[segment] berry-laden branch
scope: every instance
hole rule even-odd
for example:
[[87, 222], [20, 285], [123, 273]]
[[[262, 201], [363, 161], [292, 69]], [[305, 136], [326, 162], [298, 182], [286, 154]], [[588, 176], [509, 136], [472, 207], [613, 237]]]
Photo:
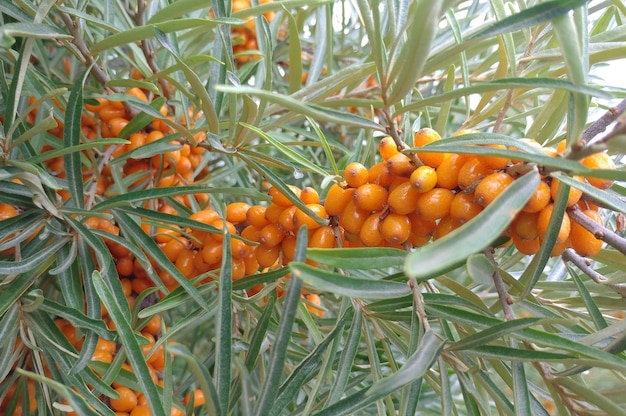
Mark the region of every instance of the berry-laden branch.
[[570, 218], [578, 223], [592, 234], [596, 238], [605, 242], [624, 254], [626, 254], [626, 240], [614, 232], [589, 218], [583, 211], [576, 206], [572, 207], [574, 208], [568, 210]]
[[569, 248], [564, 251], [562, 256], [563, 260], [571, 262], [588, 276], [595, 282], [606, 286], [616, 291], [621, 297], [626, 298], [626, 285], [622, 284], [615, 284], [607, 283], [607, 278], [593, 269], [590, 264], [589, 260], [579, 256], [573, 249]]

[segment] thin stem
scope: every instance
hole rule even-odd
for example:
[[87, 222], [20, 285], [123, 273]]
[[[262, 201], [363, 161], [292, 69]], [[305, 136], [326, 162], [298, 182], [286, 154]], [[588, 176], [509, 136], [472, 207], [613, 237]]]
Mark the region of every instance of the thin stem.
[[599, 134], [603, 133], [610, 124], [615, 121], [620, 114], [626, 111], [626, 99], [624, 99], [615, 106], [609, 108], [605, 114], [593, 123], [582, 133], [581, 140], [575, 145], [578, 149], [583, 147]]
[[[382, 114], [387, 126], [387, 132], [389, 136], [393, 139], [399, 151], [401, 152], [408, 147], [404, 141], [402, 136], [403, 132], [398, 127], [394, 117], [391, 114], [387, 107], [382, 113]], [[416, 154], [412, 153], [408, 153], [406, 154], [414, 165], [418, 167], [425, 165], [419, 159]]]
[[415, 279], [409, 279], [409, 285], [412, 290], [413, 294], [414, 301], [414, 311], [420, 320], [422, 324], [425, 331], [430, 330], [430, 326], [427, 315], [425, 311], [425, 305], [423, 295], [419, 289], [419, 285]]
[[511, 306], [513, 302], [505, 286], [504, 280], [499, 272], [498, 266], [493, 255], [492, 249], [488, 247], [484, 251], [484, 253], [494, 269], [492, 276], [500, 302], [502, 306], [503, 311], [505, 320], [508, 321], [514, 320], [516, 318], [513, 310]]
[[578, 255], [573, 249], [569, 248], [564, 251], [562, 257], [564, 261], [569, 261], [577, 267], [596, 283], [604, 285], [616, 291], [621, 297], [626, 298], [626, 284], [617, 284], [607, 283], [607, 278], [593, 269], [590, 264], [589, 260]]

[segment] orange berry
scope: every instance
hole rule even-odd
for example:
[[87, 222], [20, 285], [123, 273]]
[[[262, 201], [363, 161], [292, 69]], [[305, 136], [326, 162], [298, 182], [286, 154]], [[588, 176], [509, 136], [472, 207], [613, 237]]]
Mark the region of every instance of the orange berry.
[[415, 171], [413, 171], [409, 179], [410, 182], [416, 190], [417, 192], [422, 193], [429, 191], [435, 187], [437, 183], [437, 174], [434, 168], [426, 165], [418, 167]]
[[[92, 356], [91, 360], [94, 361], [98, 361], [106, 363], [111, 363], [113, 360], [113, 355], [111, 352], [102, 350], [95, 350]], [[109, 328], [112, 329], [114, 328]]]
[[465, 222], [469, 221], [481, 212], [483, 208], [483, 206], [474, 202], [475, 196], [474, 194], [468, 194], [464, 192], [458, 192], [454, 197], [450, 205], [450, 215], [453, 217]]
[[362, 243], [366, 246], [380, 246], [384, 239], [382, 234], [380, 230], [380, 213], [376, 212], [369, 215], [364, 222], [359, 232], [359, 238]]
[[[413, 141], [414, 147], [421, 147], [433, 142], [440, 140], [441, 136], [434, 130], [429, 128], [422, 128], [415, 133]], [[425, 165], [436, 168], [443, 162], [444, 157], [444, 153], [433, 153], [417, 152], [416, 155]]]
[[[579, 189], [572, 186], [571, 185], [567, 199], [567, 207], [570, 207], [574, 205], [579, 201], [582, 196], [583, 192]], [[550, 190], [550, 194], [553, 200], [555, 201], [558, 189], [559, 181], [553, 178], [551, 183]], [[583, 183], [584, 178], [580, 176], [574, 176], [571, 178]]]
[[154, 335], [158, 335], [161, 331], [161, 319], [160, 315], [154, 315], [148, 322], [144, 328], [144, 331], [146, 331], [150, 334]]
[[281, 226], [277, 224], [269, 224], [261, 229], [259, 242], [267, 247], [271, 247], [278, 246], [281, 242], [285, 236], [285, 232]]
[[294, 260], [296, 249], [296, 237], [293, 235], [286, 235], [282, 242], [280, 246], [283, 256], [283, 263], [287, 263]]
[[366, 183], [368, 179], [369, 175], [367, 168], [359, 162], [352, 162], [345, 167], [344, 174], [344, 178], [348, 185], [353, 188], [356, 188]]
[[[289, 199], [275, 187], [273, 185], [268, 192], [272, 198], [272, 202], [283, 207], [287, 207], [293, 205], [293, 202]], [[296, 198], [300, 198], [301, 189], [293, 185], [286, 185], [292, 192]]]
[[428, 220], [414, 212], [407, 216], [410, 222], [411, 226], [411, 234], [421, 237], [430, 237], [433, 233], [435, 229], [437, 224], [435, 220]]
[[411, 230], [411, 223], [408, 217], [404, 215], [389, 213], [382, 221], [380, 225], [380, 230], [386, 242], [390, 244], [401, 244], [408, 240]]
[[258, 228], [261, 228], [270, 223], [265, 216], [266, 207], [259, 205], [255, 205], [250, 207], [246, 213], [246, 218], [249, 224], [254, 226]]
[[[307, 227], [307, 229], [312, 230], [318, 228], [322, 226], [313, 218], [300, 209], [297, 209], [294, 215], [294, 219], [293, 221], [295, 229], [299, 229], [303, 225]], [[313, 211], [318, 217], [326, 219], [328, 216], [324, 207], [324, 206], [318, 203], [311, 204], [307, 204], [306, 207]]]
[[178, 257], [187, 247], [186, 239], [172, 239], [163, 245], [161, 248], [163, 252], [170, 261], [175, 261]]
[[451, 203], [455, 195], [449, 189], [441, 188], [435, 188], [421, 195], [417, 202], [417, 211], [423, 218], [433, 220], [442, 218], [449, 215]]
[[437, 177], [437, 186], [442, 188], [453, 189], [458, 186], [458, 182], [459, 172], [468, 158], [468, 155], [445, 153], [440, 164], [436, 167]]
[[[603, 152], [594, 154], [580, 160], [583, 165], [591, 169], [615, 169], [615, 164], [612, 158], [608, 154]], [[609, 179], [586, 177], [587, 181], [592, 185], [600, 189], [607, 189], [611, 187], [614, 181]]]
[[323, 226], [315, 230], [310, 236], [308, 245], [312, 248], [330, 248], [334, 247], [336, 242], [335, 235], [333, 227], [326, 225], [328, 226]]
[[378, 149], [381, 156], [385, 160], [387, 160], [396, 154], [400, 153], [396, 144], [392, 137], [388, 136], [382, 138], [378, 145]]
[[277, 245], [272, 247], [269, 247], [263, 244], [260, 245], [255, 248], [255, 255], [258, 263], [260, 267], [271, 267], [275, 264], [279, 257], [280, 251], [280, 246]]
[[129, 416], [152, 416], [152, 412], [150, 409], [149, 405], [145, 404], [147, 405], [143, 405], [137, 406], [131, 411]]
[[148, 100], [146, 95], [141, 89], [137, 87], [133, 87], [126, 93], [142, 101], [147, 102]]
[[[590, 232], [576, 221], [572, 222], [569, 236], [572, 247], [580, 256], [591, 257], [597, 254], [600, 250], [603, 244], [602, 240], [598, 239]], [[603, 220], [599, 213], [593, 210], [584, 210], [582, 213], [601, 226], [603, 225]]]
[[300, 198], [304, 204], [318, 204], [320, 201], [319, 193], [314, 188], [310, 187], [306, 187], [301, 190]]
[[368, 175], [368, 182], [379, 185], [385, 187], [389, 186], [393, 180], [394, 177], [389, 170], [385, 161], [374, 164], [369, 170]]
[[202, 258], [204, 262], [208, 265], [214, 265], [220, 263], [222, 258], [223, 252], [222, 247], [222, 243], [217, 241], [209, 237], [205, 242], [201, 251]]
[[465, 189], [471, 186], [481, 179], [491, 174], [494, 170], [488, 167], [482, 163], [479, 159], [475, 157], [470, 157], [463, 165], [459, 171], [458, 176], [458, 185], [461, 189]]
[[385, 188], [379, 185], [370, 183], [365, 183], [357, 188], [353, 196], [356, 206], [360, 209], [367, 211], [381, 211], [387, 202], [388, 192]]
[[96, 346], [96, 350], [104, 351], [113, 354], [116, 352], [117, 348], [117, 344], [113, 341], [107, 340], [102, 338], [98, 338]]
[[297, 207], [294, 205], [283, 209], [278, 218], [278, 224], [286, 231], [292, 231], [295, 229], [294, 218]]
[[119, 275], [126, 277], [132, 275], [134, 267], [134, 260], [133, 256], [126, 256], [117, 259], [116, 264], [116, 269]]
[[244, 238], [251, 241], [256, 242], [260, 242], [260, 236], [261, 236], [260, 232], [262, 228], [259, 228], [253, 225], [250, 225], [245, 228], [242, 231], [240, 235]]
[[495, 172], [482, 179], [475, 189], [475, 201], [481, 205], [486, 206], [489, 204], [503, 191], [513, 182], [513, 178], [505, 172]]
[[101, 108], [98, 112], [98, 116], [101, 121], [107, 122], [115, 118], [121, 118], [125, 117], [126, 113], [123, 107], [121, 108], [116, 108], [111, 105], [106, 105]]
[[328, 215], [334, 216], [339, 215], [343, 212], [347, 205], [353, 198], [355, 190], [354, 188], [349, 188], [345, 189], [338, 185], [339, 184], [334, 183], [330, 188], [328, 192], [324, 201], [324, 207]]
[[234, 224], [242, 223], [247, 220], [247, 213], [250, 208], [250, 205], [244, 202], [236, 202], [226, 205], [226, 220]]
[[315, 306], [320, 306], [321, 304], [321, 299], [319, 295], [311, 293], [311, 294], [306, 295], [307, 304], [305, 302], [305, 306], [307, 310], [311, 313], [320, 317], [322, 317], [325, 315], [325, 311]]
[[110, 399], [110, 404], [112, 409], [118, 411], [126, 412], [130, 411], [136, 407], [137, 403], [137, 396], [135, 392], [127, 387], [122, 386], [115, 389], [119, 396], [119, 399]]
[[[227, 231], [230, 235], [234, 235], [237, 231], [235, 225], [228, 221], [224, 222], [220, 217], [208, 224], [216, 228], [221, 231], [223, 231], [225, 226]], [[210, 233], [210, 236], [214, 239], [219, 242], [223, 241], [224, 236], [223, 232], [217, 233]]]
[[540, 181], [537, 188], [526, 204], [522, 209], [523, 212], [533, 213], [541, 211], [550, 201], [551, 197], [551, 192], [550, 187], [545, 181]]
[[278, 223], [279, 217], [282, 212], [286, 207], [274, 203], [270, 203], [265, 210], [265, 219], [266, 219], [268, 223], [274, 223], [274, 224]]
[[[493, 156], [480, 155], [478, 157], [481, 163], [487, 167], [494, 170], [498, 170], [503, 169], [508, 165], [509, 161], [508, 159], [503, 157]], [[506, 150], [506, 146], [499, 144], [489, 144], [483, 146], [491, 148]]]
[[416, 210], [418, 200], [422, 194], [418, 193], [414, 186], [409, 181], [402, 183], [396, 187], [389, 193], [387, 203], [393, 212], [402, 215], [406, 215]]
[[528, 240], [523, 239], [517, 234], [514, 231], [511, 235], [512, 242], [518, 251], [523, 254], [530, 255], [536, 254], [539, 250], [541, 245], [541, 241], [538, 237], [534, 239]]
[[[553, 212], [554, 204], [548, 204], [544, 209], [539, 212], [537, 220], [537, 230], [540, 238], [543, 240], [548, 230], [548, 225]], [[558, 244], [566, 242], [569, 236], [571, 228], [571, 224], [569, 216], [566, 212], [562, 220], [557, 237], [556, 244]]]
[[392, 175], [404, 177], [409, 177], [416, 168], [417, 167], [413, 164], [408, 156], [402, 153], [397, 153], [389, 158], [387, 161], [387, 166]]
[[362, 210], [357, 207], [354, 201], [350, 201], [346, 206], [339, 218], [339, 225], [345, 229], [349, 233], [354, 234], [358, 234], [363, 224], [369, 215], [369, 211]]
[[195, 407], [202, 406], [205, 402], [205, 398], [202, 390], [200, 389], [196, 389], [191, 392], [189, 392], [185, 395], [184, 402], [186, 404], [187, 404], [191, 401], [191, 397], [193, 393], [193, 406]]
[[532, 240], [538, 237], [539, 235], [537, 227], [537, 222], [539, 213], [528, 213], [523, 211], [518, 213], [512, 223], [512, 232], [524, 240]]
[[117, 137], [122, 130], [129, 122], [126, 118], [118, 117], [116, 117], [111, 119], [107, 122], [111, 137]]
[[194, 267], [193, 265], [194, 251], [190, 250], [184, 250], [178, 257], [175, 262], [176, 267], [185, 277], [189, 279], [189, 278], [193, 277]]
[[454, 218], [450, 216], [442, 217], [437, 225], [435, 230], [433, 234], [433, 240], [437, 240], [448, 234], [461, 226], [462, 222], [458, 219]]

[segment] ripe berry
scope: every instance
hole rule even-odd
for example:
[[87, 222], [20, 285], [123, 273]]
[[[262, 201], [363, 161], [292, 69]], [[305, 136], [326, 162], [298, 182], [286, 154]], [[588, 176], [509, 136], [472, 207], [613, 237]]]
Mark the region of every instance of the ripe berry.
[[434, 168], [425, 165], [419, 167], [414, 171], [412, 173], [409, 180], [417, 192], [422, 193], [429, 191], [435, 187], [437, 183], [437, 174]]
[[[293, 221], [295, 229], [299, 229], [303, 225], [307, 227], [307, 229], [312, 230], [322, 226], [312, 217], [307, 214], [303, 211], [298, 208], [295, 212]], [[323, 218], [327, 218], [327, 214], [325, 209], [323, 205], [316, 203], [305, 205], [311, 210], [319, 217]]]
[[468, 157], [467, 155], [445, 153], [441, 163], [436, 169], [437, 175], [437, 186], [442, 188], [453, 189], [458, 186], [458, 181], [459, 173], [461, 169]]
[[516, 217], [511, 224], [512, 228], [512, 232], [517, 235], [524, 240], [532, 240], [538, 237], [539, 235], [537, 227], [538, 213], [528, 213], [521, 211]]
[[345, 167], [344, 174], [344, 178], [350, 187], [356, 188], [364, 184], [368, 181], [369, 174], [367, 168], [359, 162], [352, 162]]
[[355, 205], [354, 201], [350, 201], [342, 213], [339, 217], [339, 225], [344, 228], [346, 232], [353, 234], [358, 234], [363, 224], [371, 212], [362, 210]]
[[277, 224], [269, 224], [261, 229], [259, 242], [267, 247], [271, 247], [278, 246], [281, 242], [285, 236], [285, 232], [281, 226]]
[[513, 178], [505, 172], [495, 172], [482, 179], [475, 189], [475, 202], [485, 206], [489, 204], [507, 187], [513, 182]]
[[265, 216], [266, 207], [259, 205], [255, 205], [250, 207], [246, 213], [246, 218], [249, 224], [259, 228], [263, 227], [269, 223]]
[[522, 209], [523, 212], [531, 213], [535, 213], [540, 211], [549, 203], [551, 199], [551, 194], [550, 187], [545, 181], [540, 181], [536, 190]]
[[392, 175], [404, 177], [409, 177], [416, 168], [413, 164], [408, 156], [402, 153], [397, 153], [389, 158], [387, 161], [387, 166]]
[[355, 190], [354, 188], [349, 188], [345, 189], [335, 183], [330, 188], [328, 192], [324, 201], [324, 207], [328, 215], [334, 216], [339, 215], [343, 212], [349, 202], [352, 201]]
[[[572, 186], [571, 185], [567, 199], [567, 207], [570, 207], [574, 205], [579, 201], [582, 196], [583, 192], [579, 189]], [[556, 199], [557, 191], [558, 191], [559, 181], [553, 178], [551, 183], [550, 190], [551, 197], [554, 201]], [[580, 176], [574, 176], [571, 178], [580, 182], [584, 182], [584, 178]]]
[[119, 396], [119, 399], [110, 399], [110, 404], [112, 409], [116, 411], [127, 412], [133, 410], [137, 405], [137, 396], [134, 391], [127, 387], [122, 386], [115, 389]]
[[387, 202], [388, 192], [385, 188], [379, 185], [370, 183], [366, 183], [357, 188], [353, 196], [356, 206], [360, 209], [368, 211], [381, 211]]
[[406, 215], [401, 215], [393, 213], [389, 213], [380, 224], [380, 230], [386, 242], [393, 245], [404, 243], [408, 239], [411, 232], [411, 223], [409, 219]]
[[371, 183], [386, 187], [390, 185], [394, 178], [394, 177], [389, 170], [385, 161], [374, 164], [369, 170], [368, 182]]
[[[503, 157], [493, 156], [480, 155], [478, 157], [482, 164], [491, 169], [496, 170], [504, 169], [508, 165], [509, 161], [508, 159]], [[498, 144], [490, 144], [488, 145], [484, 145], [484, 147], [488, 147], [496, 149], [500, 149], [505, 150], [506, 146]]]
[[307, 186], [301, 190], [300, 197], [300, 198], [304, 204], [317, 204], [320, 202], [320, 198], [318, 192], [313, 188], [309, 186]]
[[469, 221], [481, 212], [483, 208], [481, 205], [474, 202], [475, 196], [474, 194], [468, 194], [464, 192], [458, 192], [453, 199], [450, 206], [450, 215], [453, 217], [465, 222]]
[[308, 244], [310, 248], [330, 248], [334, 247], [336, 242], [335, 235], [333, 227], [326, 225], [328, 226], [323, 226], [317, 229], [310, 235]]
[[[543, 240], [548, 230], [548, 225], [553, 212], [554, 204], [548, 204], [544, 209], [539, 212], [537, 220], [537, 230], [540, 238]], [[566, 212], [562, 220], [557, 238], [556, 244], [558, 244], [566, 242], [569, 236], [571, 228], [571, 224], [569, 216]]]
[[402, 215], [406, 215], [416, 210], [417, 202], [421, 194], [417, 192], [410, 182], [403, 182], [392, 190], [389, 194], [387, 203], [393, 212]]
[[271, 267], [275, 264], [279, 257], [280, 251], [280, 246], [278, 245], [271, 247], [269, 247], [263, 244], [261, 244], [255, 247], [255, 253], [257, 261], [260, 267]]
[[448, 215], [442, 218], [437, 225], [435, 230], [433, 234], [433, 240], [437, 240], [443, 237], [458, 228], [462, 225], [461, 221]]
[[265, 219], [266, 219], [268, 223], [278, 223], [279, 218], [282, 211], [287, 207], [272, 203], [265, 208]]
[[435, 188], [421, 195], [417, 202], [417, 211], [424, 219], [434, 220], [442, 218], [449, 215], [451, 203], [455, 195], [449, 189], [441, 188]]
[[[600, 250], [603, 244], [602, 240], [598, 239], [590, 232], [577, 222], [573, 221], [571, 225], [570, 235], [570, 239], [572, 247], [580, 256], [591, 257], [597, 254]], [[583, 213], [593, 221], [602, 226], [603, 222], [602, 218], [599, 213], [593, 210], [584, 210]]]
[[[615, 169], [615, 165], [613, 159], [606, 153], [596, 153], [585, 158], [580, 161], [582, 164], [591, 169]], [[600, 189], [607, 189], [611, 187], [614, 181], [609, 179], [586, 177], [587, 181], [592, 185]]]
[[286, 231], [292, 231], [295, 229], [294, 218], [297, 207], [294, 205], [284, 209], [279, 216], [278, 220], [278, 224]]
[[396, 144], [394, 140], [389, 136], [385, 136], [387, 137], [382, 138], [378, 145], [378, 149], [381, 156], [384, 160], [387, 160], [394, 155], [400, 153]]
[[[278, 205], [283, 207], [287, 207], [293, 205], [293, 202], [289, 199], [276, 187], [272, 186], [268, 192], [272, 198], [272, 202]], [[287, 186], [297, 199], [300, 197], [301, 191], [298, 187], [291, 185], [287, 185]]]
[[359, 238], [364, 245], [372, 247], [373, 246], [380, 246], [384, 239], [382, 234], [380, 230], [380, 213], [376, 212], [369, 215], [364, 222], [359, 232]]
[[242, 223], [247, 220], [247, 213], [250, 208], [250, 205], [244, 202], [236, 202], [226, 205], [226, 220], [234, 224]]
[[536, 254], [539, 250], [541, 245], [541, 241], [538, 237], [534, 239], [528, 240], [522, 239], [519, 235], [512, 231], [511, 238], [513, 243], [517, 250], [521, 253], [527, 255], [531, 255]]
[[459, 171], [458, 178], [458, 185], [461, 189], [465, 189], [471, 186], [481, 179], [491, 174], [494, 170], [485, 165], [479, 158], [475, 157], [471, 157], [465, 162]]
[[[434, 130], [429, 128], [423, 128], [415, 133], [413, 143], [414, 147], [421, 147], [433, 142], [440, 140], [441, 136]], [[431, 167], [436, 168], [441, 164], [444, 158], [444, 153], [433, 153], [417, 152], [416, 154], [419, 159], [426, 165]]]

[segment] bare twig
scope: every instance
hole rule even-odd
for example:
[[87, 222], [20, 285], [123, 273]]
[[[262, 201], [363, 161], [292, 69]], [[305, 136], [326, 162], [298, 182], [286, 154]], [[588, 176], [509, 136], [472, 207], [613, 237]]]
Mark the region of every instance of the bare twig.
[[588, 260], [580, 256], [572, 249], [568, 247], [562, 255], [563, 261], [569, 261], [577, 267], [596, 283], [604, 285], [616, 291], [622, 298], [626, 298], [626, 284], [616, 284], [608, 283], [605, 276], [595, 271], [591, 266]]
[[626, 110], [626, 99], [624, 99], [614, 107], [612, 107], [601, 117], [589, 126], [582, 134], [581, 139], [576, 145], [577, 148], [581, 148], [585, 146], [594, 138], [598, 135], [604, 132], [611, 123], [616, 120], [618, 116]]
[[413, 294], [414, 301], [414, 311], [420, 320], [423, 326], [426, 331], [430, 330], [430, 325], [425, 311], [424, 304], [425, 306], [423, 295], [419, 289], [419, 285], [415, 279], [409, 279], [409, 285], [412, 290]]
[[494, 269], [492, 276], [502, 307], [504, 315], [506, 321], [515, 320], [515, 315], [511, 306], [512, 300], [505, 286], [504, 280], [502, 278], [501, 274], [499, 273], [498, 266], [493, 255], [492, 249], [488, 247], [484, 251], [484, 253]]

